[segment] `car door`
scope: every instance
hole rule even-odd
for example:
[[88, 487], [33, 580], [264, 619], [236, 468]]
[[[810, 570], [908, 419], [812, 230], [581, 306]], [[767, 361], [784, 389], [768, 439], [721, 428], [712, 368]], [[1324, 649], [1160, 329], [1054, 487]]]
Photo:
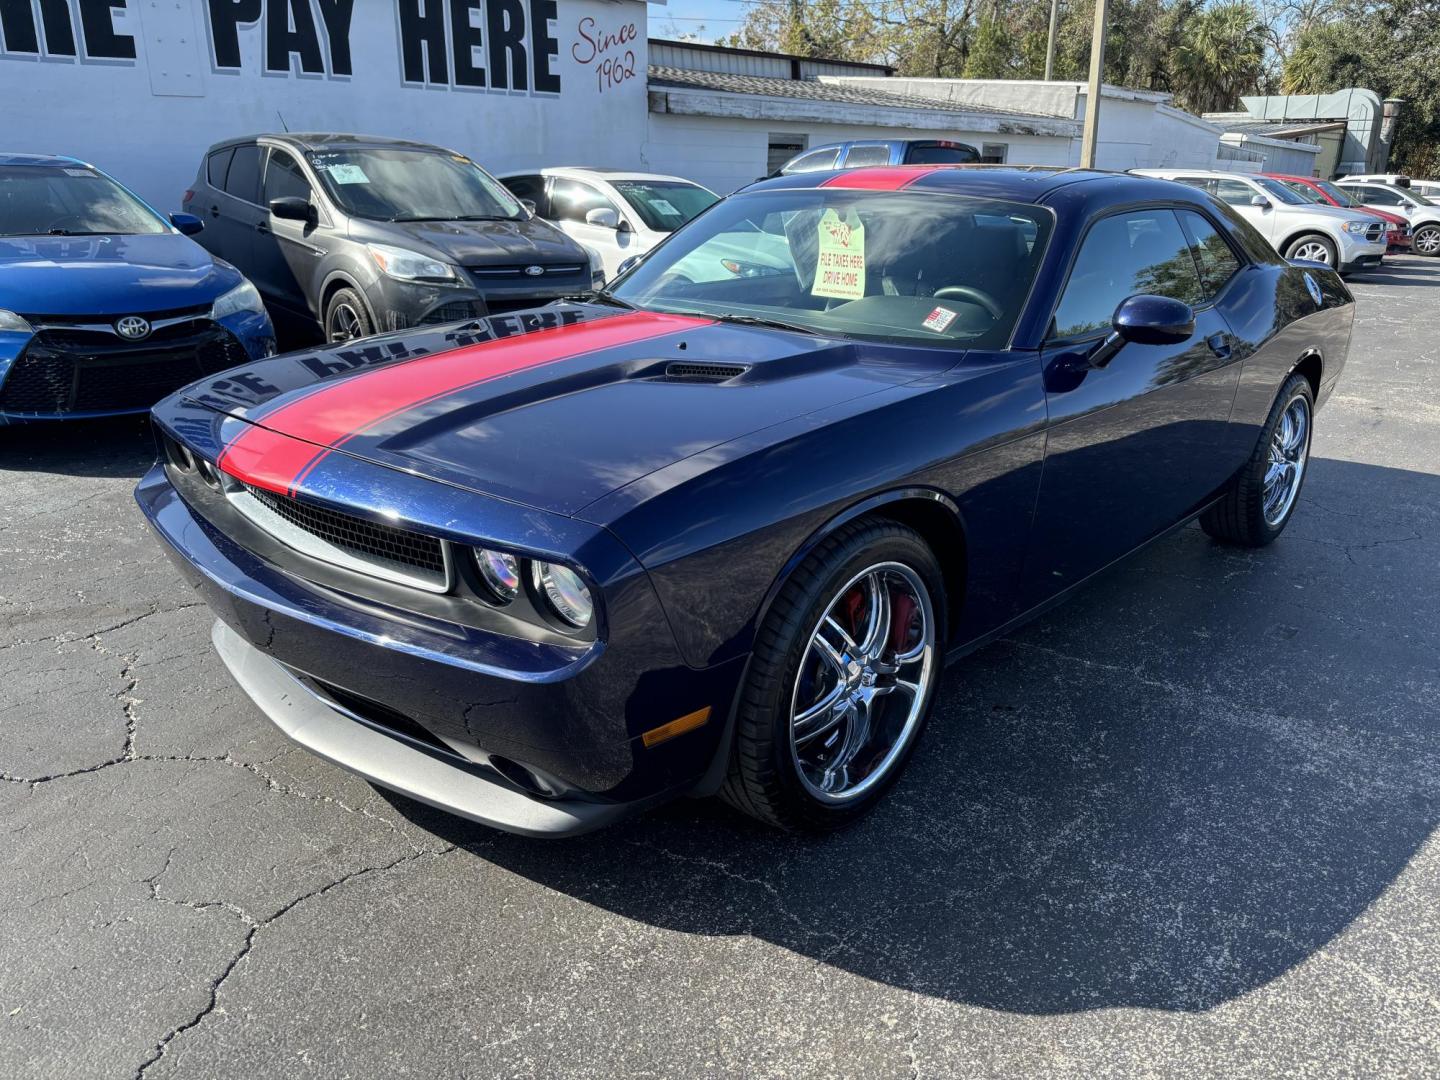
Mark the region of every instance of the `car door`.
[[213, 255], [233, 261], [224, 249], [225, 237], [219, 221], [220, 207], [226, 176], [235, 151], [233, 145], [208, 153], [201, 174], [204, 183], [197, 182], [192, 198], [183, 204], [183, 210], [202, 218], [206, 225], [206, 229], [195, 237], [196, 241]]
[[261, 149], [256, 143], [246, 143], [236, 147], [227, 170], [223, 190], [211, 193], [213, 201], [207, 226], [218, 234], [221, 253], [257, 285], [255, 259], [256, 228], [266, 216], [259, 204], [261, 179]]
[[[256, 230], [255, 252], [256, 284], [267, 302], [276, 304], [296, 314], [319, 317], [317, 270], [327, 251], [324, 242], [328, 227], [321, 202], [317, 197], [301, 163], [288, 150], [271, 146], [264, 166], [262, 197], [266, 210], [264, 221]], [[299, 197], [315, 208], [316, 223], [280, 218], [269, 212], [270, 200], [284, 197]]]
[[[616, 203], [596, 186], [568, 177], [555, 177], [552, 181], [549, 195], [551, 219], [568, 236], [600, 255], [607, 281], [617, 273], [620, 263], [634, 251], [633, 244], [621, 242], [633, 240], [633, 226]], [[615, 212], [620, 228], [592, 225], [585, 220], [590, 210], [607, 208]]]
[[[1229, 325], [1207, 294], [1191, 243], [1173, 207], [1152, 207], [1115, 212], [1092, 222], [1079, 247], [1053, 317], [1050, 338], [1041, 355], [1049, 415], [1046, 457], [1026, 568], [1024, 599], [1028, 607], [1079, 581], [1180, 520], [1209, 497], [1238, 467], [1229, 420], [1240, 370]], [[1104, 368], [1089, 367], [1085, 359], [1110, 331], [1113, 312], [1125, 298], [1139, 294], [1165, 295], [1193, 305], [1196, 329], [1186, 341], [1172, 345], [1125, 344]]]
[[1273, 244], [1279, 239], [1278, 214], [1273, 206], [1258, 206], [1253, 203], [1254, 198], [1262, 193], [1242, 180], [1225, 178], [1212, 181], [1211, 192], [1221, 201], [1234, 208], [1237, 213], [1256, 228]]

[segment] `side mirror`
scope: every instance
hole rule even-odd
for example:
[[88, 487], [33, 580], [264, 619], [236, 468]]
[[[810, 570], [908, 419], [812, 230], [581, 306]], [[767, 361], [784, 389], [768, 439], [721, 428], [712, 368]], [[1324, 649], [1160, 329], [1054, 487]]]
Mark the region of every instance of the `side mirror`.
[[617, 278], [627, 273], [637, 265], [641, 260], [641, 255], [633, 255], [620, 262], [618, 267], [616, 276]]
[[586, 223], [593, 226], [619, 230], [620, 221], [617, 211], [608, 207], [598, 207], [590, 210], [586, 213], [585, 219]]
[[300, 221], [313, 226], [318, 222], [318, 214], [314, 206], [306, 199], [296, 196], [286, 196], [269, 200], [269, 210], [273, 216], [280, 219]]
[[537, 214], [537, 204], [533, 199], [521, 198], [519, 201], [522, 206], [529, 214], [533, 216]]
[[1141, 294], [1127, 298], [1119, 305], [1112, 318], [1112, 332], [1086, 359], [1090, 367], [1101, 368], [1106, 366], [1126, 343], [1145, 345], [1169, 345], [1182, 343], [1192, 337], [1195, 331], [1195, 317], [1191, 306], [1175, 299], [1153, 295]]
[[1260, 194], [1254, 194], [1250, 200], [1250, 205], [1258, 207], [1262, 209], [1268, 209], [1272, 207], [1272, 203], [1270, 199], [1264, 195]]
[[177, 212], [169, 214], [169, 219], [172, 225], [184, 235], [191, 236], [198, 234], [204, 229], [204, 222], [200, 217], [186, 213]]

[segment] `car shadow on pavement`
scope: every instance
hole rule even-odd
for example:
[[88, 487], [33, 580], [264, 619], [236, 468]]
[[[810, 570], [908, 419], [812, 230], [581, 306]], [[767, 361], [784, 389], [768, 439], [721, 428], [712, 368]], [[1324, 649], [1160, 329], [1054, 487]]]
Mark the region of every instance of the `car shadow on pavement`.
[[0, 466], [6, 470], [97, 477], [141, 477], [157, 458], [157, 449], [147, 416], [137, 415], [115, 418], [85, 419], [0, 426]]
[[711, 801], [683, 801], [573, 841], [541, 842], [495, 833], [391, 794], [385, 796], [407, 817], [470, 851], [479, 870], [493, 864], [577, 900], [673, 934], [753, 936], [871, 980], [943, 999], [1028, 1014], [1125, 1007], [1202, 1011], [1254, 990], [1310, 958], [1359, 918], [1395, 881], [1440, 818], [1440, 681], [1434, 674], [1440, 477], [1333, 460], [1315, 460], [1298, 515], [1282, 541], [1260, 553], [1219, 547], [1193, 527], [1153, 546], [1064, 606], [953, 667], [909, 771], [877, 810], [853, 828], [819, 839], [776, 834]]

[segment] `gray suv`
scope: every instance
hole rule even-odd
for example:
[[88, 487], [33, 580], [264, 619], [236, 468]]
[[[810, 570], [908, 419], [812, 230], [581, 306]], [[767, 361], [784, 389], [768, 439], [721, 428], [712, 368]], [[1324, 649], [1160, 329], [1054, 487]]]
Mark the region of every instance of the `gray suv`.
[[286, 133], [226, 140], [209, 149], [192, 188], [184, 197], [184, 210], [202, 218], [207, 228], [197, 239], [213, 254], [233, 263], [255, 284], [278, 323], [319, 325], [328, 341], [344, 341], [376, 333], [541, 305], [559, 296], [586, 292], [597, 283], [598, 260], [552, 225], [536, 217], [500, 183], [464, 155], [426, 144], [357, 135]]

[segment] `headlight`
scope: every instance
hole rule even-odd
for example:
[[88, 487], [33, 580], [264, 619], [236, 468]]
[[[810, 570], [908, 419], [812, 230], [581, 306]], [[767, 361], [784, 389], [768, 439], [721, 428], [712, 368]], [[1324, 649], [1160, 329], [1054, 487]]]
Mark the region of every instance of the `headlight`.
[[215, 320], [243, 312], [264, 312], [264, 305], [257, 290], [247, 279], [238, 285], [215, 300], [211, 310], [211, 318]]
[[379, 269], [388, 276], [399, 280], [410, 281], [453, 281], [457, 278], [454, 268], [448, 264], [438, 260], [406, 249], [379, 244], [367, 244], [367, 251]]
[[517, 595], [521, 582], [519, 560], [514, 556], [506, 553], [488, 549], [476, 549], [474, 553], [477, 565], [483, 580], [498, 600], [507, 603]]
[[14, 312], [8, 310], [0, 309], [0, 331], [13, 331], [25, 333], [32, 333], [33, 329], [27, 321]]
[[589, 624], [593, 616], [593, 603], [590, 592], [575, 572], [561, 565], [536, 561], [534, 565], [535, 586], [557, 616], [567, 624], [581, 630]]
[[1366, 233], [1370, 226], [1370, 223], [1361, 221], [1348, 221], [1343, 223], [1343, 230], [1350, 233], [1361, 234]]

